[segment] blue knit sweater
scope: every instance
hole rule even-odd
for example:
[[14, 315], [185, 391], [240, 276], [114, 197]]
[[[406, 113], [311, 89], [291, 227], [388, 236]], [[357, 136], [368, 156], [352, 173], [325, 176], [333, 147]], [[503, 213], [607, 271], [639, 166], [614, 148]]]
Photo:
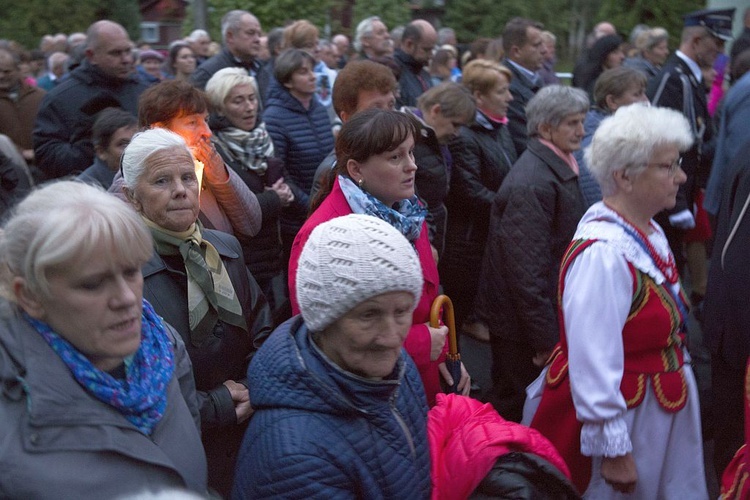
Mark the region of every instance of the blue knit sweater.
[[237, 465], [233, 499], [280, 498], [328, 499], [349, 498], [385, 499], [390, 498], [427, 499], [430, 495], [430, 463], [426, 429], [427, 407], [422, 385], [414, 364], [404, 351], [391, 377], [376, 381], [362, 378], [342, 370], [326, 358], [313, 342], [299, 315], [282, 324], [255, 355], [248, 370], [248, 380], [252, 403], [256, 410], [244, 439]]

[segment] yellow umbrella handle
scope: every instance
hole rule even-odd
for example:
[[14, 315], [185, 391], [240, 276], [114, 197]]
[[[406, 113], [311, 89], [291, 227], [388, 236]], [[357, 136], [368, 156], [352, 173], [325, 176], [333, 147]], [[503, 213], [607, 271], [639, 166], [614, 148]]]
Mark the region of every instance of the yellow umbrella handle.
[[458, 347], [456, 335], [454, 308], [451, 299], [446, 295], [439, 295], [434, 300], [431, 307], [430, 318], [430, 326], [436, 328], [440, 326], [440, 313], [442, 308], [445, 313], [445, 323], [448, 327], [449, 331], [449, 353], [454, 359], [458, 353]]

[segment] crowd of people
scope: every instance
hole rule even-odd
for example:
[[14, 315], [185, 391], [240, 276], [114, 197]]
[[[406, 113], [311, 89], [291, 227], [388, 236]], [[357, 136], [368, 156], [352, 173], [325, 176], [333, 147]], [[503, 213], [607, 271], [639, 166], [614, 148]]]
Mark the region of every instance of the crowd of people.
[[[200, 29], [162, 48], [134, 44], [121, 24], [98, 20], [84, 33], [45, 36], [34, 52], [0, 39], [0, 382], [0, 498], [121, 498], [162, 494], [170, 498], [555, 498], [707, 498], [716, 473], [723, 498], [750, 498], [749, 390], [750, 273], [748, 264], [750, 180], [750, 8], [740, 37], [732, 39], [734, 9], [709, 9], [685, 14], [679, 45], [670, 57], [670, 33], [658, 26], [637, 25], [628, 36], [604, 21], [592, 29], [567, 86], [556, 73], [556, 36], [532, 19], [512, 17], [495, 39], [457, 40], [453, 30], [419, 18], [390, 30], [377, 15], [362, 20], [351, 33], [322, 40], [317, 26], [303, 19], [266, 31], [250, 11], [230, 10], [221, 19], [221, 44]], [[471, 378], [472, 366], [449, 355], [449, 336], [471, 337], [491, 356], [491, 385], [483, 388]], [[691, 358], [691, 312], [711, 353], [710, 398], [701, 400]], [[705, 439], [713, 439], [713, 467], [704, 467]]]

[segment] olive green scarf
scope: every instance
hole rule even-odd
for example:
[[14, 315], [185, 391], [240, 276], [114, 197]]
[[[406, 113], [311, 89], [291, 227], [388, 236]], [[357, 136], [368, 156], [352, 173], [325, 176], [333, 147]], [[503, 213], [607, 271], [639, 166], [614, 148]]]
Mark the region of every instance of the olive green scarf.
[[196, 346], [201, 346], [212, 333], [219, 319], [248, 331], [242, 308], [229, 275], [221, 260], [219, 253], [213, 245], [202, 238], [200, 220], [193, 224], [186, 232], [175, 232], [166, 230], [144, 217], [144, 221], [149, 228], [153, 237], [157, 253], [161, 255], [182, 255], [188, 279], [188, 303], [190, 334], [191, 342]]

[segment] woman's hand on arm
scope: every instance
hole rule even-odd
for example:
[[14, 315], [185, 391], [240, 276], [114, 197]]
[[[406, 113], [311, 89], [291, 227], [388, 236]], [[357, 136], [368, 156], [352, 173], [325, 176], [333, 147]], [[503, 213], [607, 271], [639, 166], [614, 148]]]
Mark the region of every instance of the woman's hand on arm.
[[295, 198], [294, 194], [289, 186], [284, 182], [284, 178], [280, 177], [272, 186], [264, 188], [267, 190], [271, 190], [275, 192], [278, 196], [280, 200], [283, 207], [287, 207], [293, 202]]
[[610, 485], [615, 490], [622, 493], [632, 493], [635, 489], [638, 477], [636, 466], [631, 453], [625, 455], [616, 457], [602, 457], [601, 470], [601, 474], [606, 483]]
[[247, 387], [239, 383], [232, 380], [227, 380], [222, 384], [228, 389], [234, 403], [237, 420], [238, 425], [250, 417], [254, 411], [251, 405], [249, 395], [249, 391]]

